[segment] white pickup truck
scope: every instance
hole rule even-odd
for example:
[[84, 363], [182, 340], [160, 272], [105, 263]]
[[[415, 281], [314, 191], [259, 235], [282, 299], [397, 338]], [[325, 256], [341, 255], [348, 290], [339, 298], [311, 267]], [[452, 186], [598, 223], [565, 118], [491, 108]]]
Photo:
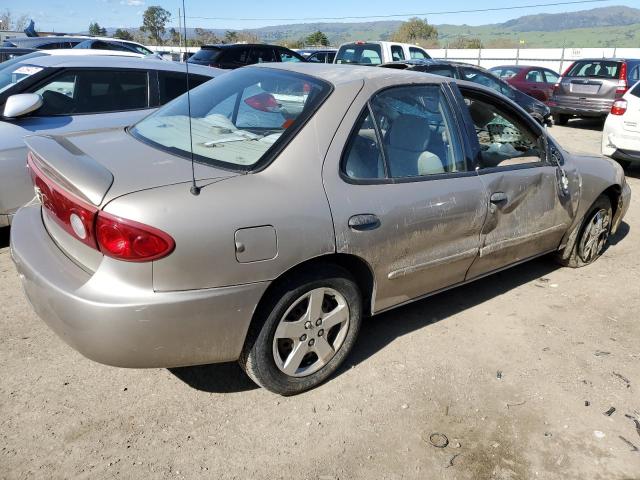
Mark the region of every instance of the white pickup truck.
[[412, 59], [427, 59], [431, 58], [424, 49], [416, 45], [393, 42], [381, 41], [372, 41], [370, 42], [358, 41], [356, 42], [344, 43], [339, 48], [333, 63], [340, 64], [377, 65], [390, 62]]

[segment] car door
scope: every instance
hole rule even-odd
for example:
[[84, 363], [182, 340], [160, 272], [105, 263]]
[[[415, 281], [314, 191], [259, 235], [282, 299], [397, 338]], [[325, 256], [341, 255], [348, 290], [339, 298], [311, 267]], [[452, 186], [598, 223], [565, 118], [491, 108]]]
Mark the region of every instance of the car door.
[[526, 88], [525, 93], [541, 101], [546, 101], [546, 94], [545, 92], [547, 87], [544, 76], [542, 70], [538, 69], [531, 69], [526, 73], [525, 78], [525, 82]]
[[487, 204], [482, 183], [465, 156], [464, 138], [460, 133], [448, 86], [434, 85], [397, 86], [376, 92], [363, 91], [347, 114], [333, 140], [323, 168], [323, 178], [334, 221], [337, 253], [356, 255], [368, 263], [375, 277], [375, 299], [372, 309], [377, 312], [463, 281], [466, 272], [479, 250], [479, 236], [486, 214]]
[[565, 233], [573, 220], [577, 197], [571, 190], [575, 184], [548, 153], [547, 139], [543, 129], [508, 102], [486, 91], [463, 87], [461, 91], [467, 105], [468, 118], [476, 133], [476, 140], [480, 146], [477, 172], [487, 192], [488, 204], [488, 216], [482, 230], [480, 252], [467, 274], [468, 280], [501, 268], [556, 249]]

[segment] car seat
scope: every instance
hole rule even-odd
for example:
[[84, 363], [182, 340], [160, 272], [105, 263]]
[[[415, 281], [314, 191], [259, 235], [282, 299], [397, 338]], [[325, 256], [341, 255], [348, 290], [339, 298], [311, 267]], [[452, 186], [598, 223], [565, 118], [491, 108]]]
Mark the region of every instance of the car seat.
[[424, 118], [412, 115], [401, 115], [394, 120], [390, 128], [385, 143], [391, 177], [407, 177], [432, 174], [445, 173], [445, 169], [439, 156], [427, 149], [433, 132]]

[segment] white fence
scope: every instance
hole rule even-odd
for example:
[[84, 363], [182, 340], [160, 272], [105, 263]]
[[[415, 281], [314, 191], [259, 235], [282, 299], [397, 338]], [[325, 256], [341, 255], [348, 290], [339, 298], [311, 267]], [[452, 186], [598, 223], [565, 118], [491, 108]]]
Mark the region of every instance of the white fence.
[[613, 57], [626, 58], [640, 58], [640, 48], [556, 48], [542, 49], [529, 48], [525, 49], [427, 49], [428, 53], [434, 58], [469, 63], [488, 68], [500, 65], [511, 64], [531, 65], [549, 68], [561, 73], [574, 61], [583, 58], [609, 58]]

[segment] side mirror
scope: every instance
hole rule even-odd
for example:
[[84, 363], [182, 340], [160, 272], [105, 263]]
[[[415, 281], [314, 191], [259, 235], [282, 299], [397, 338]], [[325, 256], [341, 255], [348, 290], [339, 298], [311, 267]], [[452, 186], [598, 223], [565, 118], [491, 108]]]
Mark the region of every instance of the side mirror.
[[551, 127], [553, 126], [553, 122], [551, 118], [552, 117], [548, 117], [543, 120], [543, 125], [546, 127]]
[[37, 110], [43, 105], [42, 97], [37, 94], [30, 93], [26, 94], [16, 94], [7, 98], [4, 109], [3, 117], [8, 118], [16, 118], [24, 116]]

